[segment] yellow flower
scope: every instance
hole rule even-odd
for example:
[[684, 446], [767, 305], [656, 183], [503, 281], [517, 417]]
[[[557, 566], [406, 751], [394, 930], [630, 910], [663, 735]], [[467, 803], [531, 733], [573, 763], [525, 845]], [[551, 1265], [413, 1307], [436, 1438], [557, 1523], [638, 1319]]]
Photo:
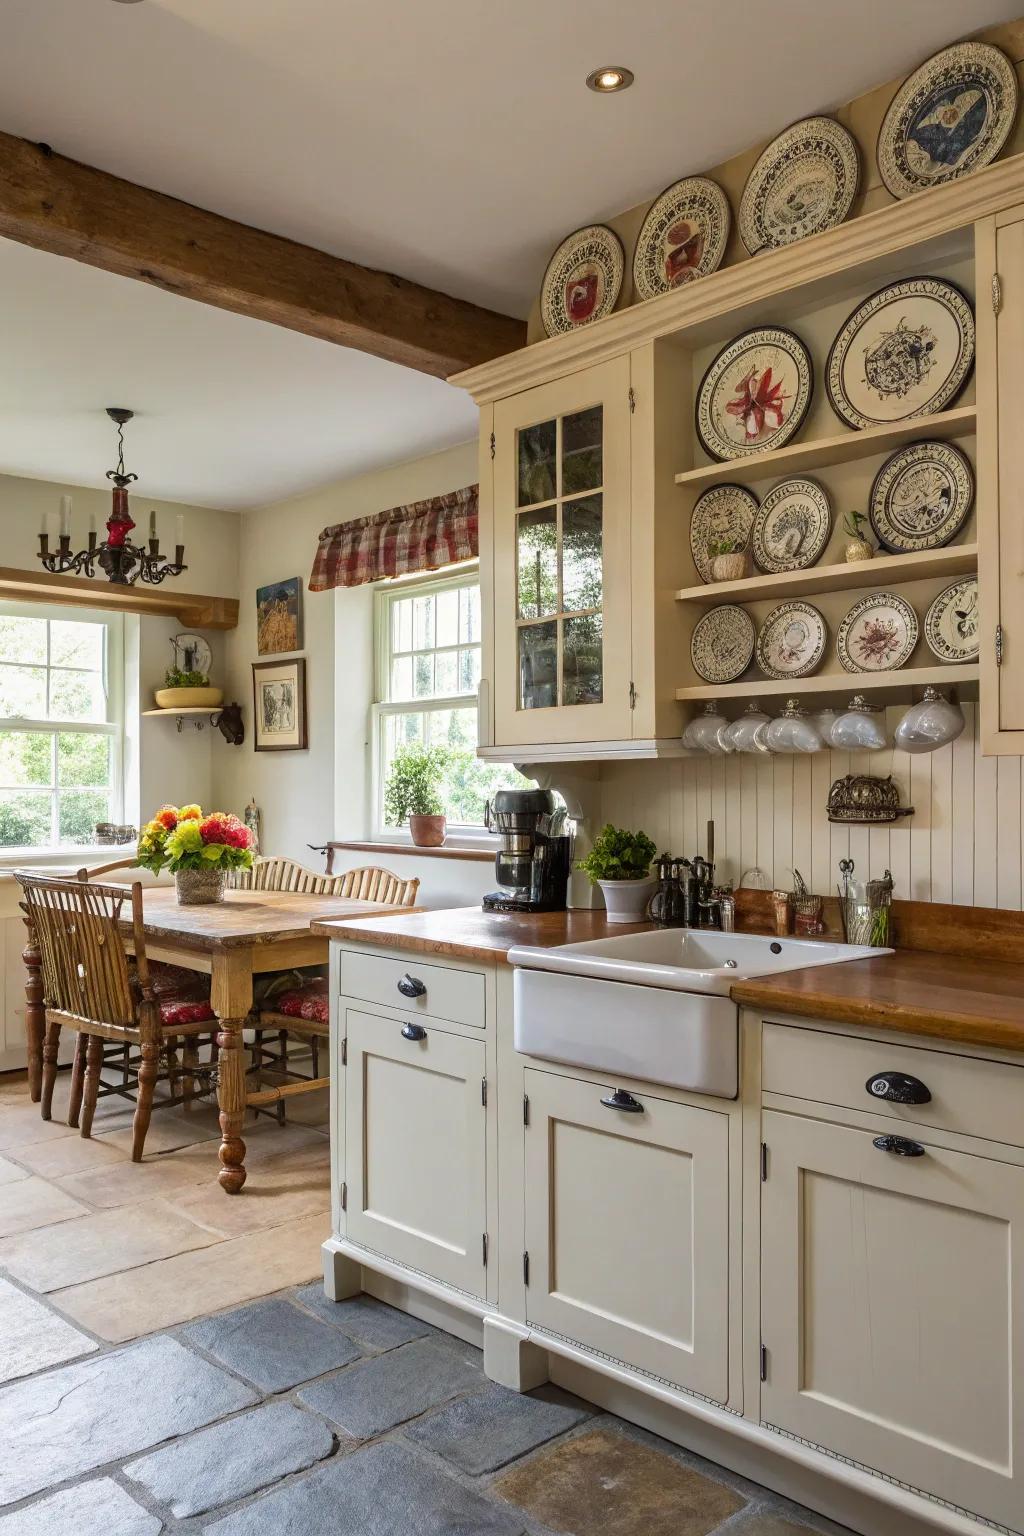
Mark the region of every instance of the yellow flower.
[[179, 821], [197, 821], [202, 819], [203, 813], [199, 805], [193, 803], [182, 806], [179, 810], [178, 815]]

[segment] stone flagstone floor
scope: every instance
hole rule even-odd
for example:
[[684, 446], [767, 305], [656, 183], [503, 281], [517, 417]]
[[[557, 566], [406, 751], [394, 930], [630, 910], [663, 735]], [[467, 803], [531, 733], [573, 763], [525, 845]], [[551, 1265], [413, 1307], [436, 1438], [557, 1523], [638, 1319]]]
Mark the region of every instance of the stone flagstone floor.
[[705, 1461], [548, 1386], [523, 1397], [487, 1382], [479, 1350], [366, 1296], [334, 1305], [316, 1279], [327, 1208], [324, 1126], [256, 1127], [253, 1192], [233, 1201], [208, 1188], [213, 1134], [208, 1111], [154, 1116], [154, 1147], [138, 1169], [128, 1162], [123, 1108], [108, 1112], [91, 1148], [56, 1121], [45, 1127], [22, 1082], [0, 1080], [0, 1368], [0, 1536], [172, 1536], [599, 1536], [806, 1536], [840, 1529]]

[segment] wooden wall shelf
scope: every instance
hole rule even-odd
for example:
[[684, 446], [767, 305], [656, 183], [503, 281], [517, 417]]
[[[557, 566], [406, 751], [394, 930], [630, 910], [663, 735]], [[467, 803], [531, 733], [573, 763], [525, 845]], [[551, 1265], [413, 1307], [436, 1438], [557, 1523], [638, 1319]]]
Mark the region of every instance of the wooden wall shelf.
[[791, 697], [801, 698], [806, 695], [839, 694], [849, 698], [858, 693], [871, 694], [877, 697], [898, 696], [928, 685], [943, 687], [977, 683], [979, 678], [978, 663], [964, 664], [909, 667], [883, 673], [821, 673], [798, 679], [747, 678], [730, 684], [713, 685], [705, 683], [676, 689], [676, 699], [684, 701], [747, 701], [764, 698]]
[[108, 582], [71, 576], [53, 575], [43, 570], [0, 567], [0, 598], [25, 602], [46, 602], [174, 619], [187, 628], [229, 630], [238, 626], [239, 599], [183, 593], [171, 586], [119, 586]]
[[890, 584], [936, 577], [953, 577], [976, 572], [978, 564], [978, 545], [973, 542], [930, 551], [880, 556], [870, 561], [815, 566], [802, 570], [777, 574], [760, 573], [735, 581], [706, 584], [680, 589], [675, 594], [677, 600], [711, 608], [726, 603], [738, 603], [795, 597], [874, 586], [879, 582]]

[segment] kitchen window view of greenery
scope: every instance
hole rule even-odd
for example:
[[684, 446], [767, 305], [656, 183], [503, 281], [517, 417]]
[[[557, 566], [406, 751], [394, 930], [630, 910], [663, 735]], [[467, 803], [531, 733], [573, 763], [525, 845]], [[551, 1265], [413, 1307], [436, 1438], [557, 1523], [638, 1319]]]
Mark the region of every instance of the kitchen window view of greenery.
[[0, 605], [0, 849], [54, 848], [95, 843], [95, 823], [120, 817], [122, 732], [120, 687], [111, 684], [118, 678], [121, 646], [121, 618], [69, 611], [68, 617], [26, 612], [12, 605]]
[[[501, 787], [526, 787], [532, 784], [510, 766], [485, 763], [477, 758], [477, 693], [480, 677], [481, 632], [479, 583], [475, 575], [424, 582], [380, 593], [378, 610], [380, 673], [378, 696], [381, 789], [387, 782], [396, 753], [403, 745], [435, 749], [441, 768], [440, 801], [450, 829], [483, 830], [485, 802]], [[378, 792], [378, 831], [393, 832], [385, 814], [383, 794]]]

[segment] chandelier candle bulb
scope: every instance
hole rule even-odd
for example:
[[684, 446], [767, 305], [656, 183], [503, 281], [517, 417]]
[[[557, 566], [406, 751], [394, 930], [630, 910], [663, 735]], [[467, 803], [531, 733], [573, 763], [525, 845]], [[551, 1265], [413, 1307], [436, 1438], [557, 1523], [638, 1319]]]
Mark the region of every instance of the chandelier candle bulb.
[[72, 498], [68, 495], [62, 495], [60, 503], [60, 535], [62, 539], [70, 537]]

